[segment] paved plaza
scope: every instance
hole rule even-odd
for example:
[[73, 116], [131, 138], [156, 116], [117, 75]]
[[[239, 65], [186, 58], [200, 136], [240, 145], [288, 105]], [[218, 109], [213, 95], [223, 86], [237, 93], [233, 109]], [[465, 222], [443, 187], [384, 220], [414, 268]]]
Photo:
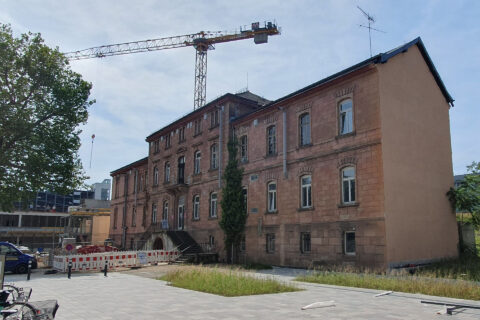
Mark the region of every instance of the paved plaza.
[[[298, 292], [238, 297], [225, 297], [176, 288], [168, 286], [166, 282], [152, 279], [158, 275], [157, 267], [149, 267], [130, 272], [110, 272], [106, 278], [102, 273], [74, 273], [69, 280], [65, 274], [44, 275], [42, 270], [35, 270], [31, 280], [27, 282], [25, 275], [6, 275], [5, 282], [9, 283], [14, 282], [17, 286], [33, 288], [31, 301], [51, 299], [57, 299], [60, 305], [56, 319], [62, 320], [93, 319], [260, 319], [444, 319], [480, 319], [480, 310], [470, 309], [461, 309], [452, 316], [436, 314], [443, 306], [421, 304], [420, 300], [452, 301], [458, 303], [480, 305], [479, 302], [410, 294], [396, 293], [380, 297], [373, 297], [382, 291], [311, 284], [297, 283], [297, 286], [307, 290]], [[304, 271], [280, 268], [254, 274], [263, 277], [274, 277], [282, 281], [290, 281], [295, 274]], [[335, 306], [305, 310], [301, 310], [302, 307], [315, 302], [335, 300]]]

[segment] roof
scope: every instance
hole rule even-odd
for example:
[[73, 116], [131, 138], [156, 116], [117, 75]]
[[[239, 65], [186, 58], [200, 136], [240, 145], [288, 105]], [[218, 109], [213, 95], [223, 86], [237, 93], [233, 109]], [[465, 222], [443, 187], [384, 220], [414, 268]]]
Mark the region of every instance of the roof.
[[146, 137], [146, 141], [148, 141], [153, 137], [157, 135], [163, 131], [172, 127], [184, 121], [189, 117], [197, 113], [203, 112], [210, 107], [217, 104], [223, 100], [229, 98], [238, 100], [249, 103], [254, 103], [262, 107], [267, 104], [271, 101], [250, 92], [247, 90], [240, 93], [235, 94], [227, 93], [211, 101], [204, 106], [197, 109], [193, 111], [188, 113], [175, 121], [165, 126]]
[[123, 173], [124, 172], [134, 167], [148, 163], [148, 157], [147, 157], [140, 159], [122, 167], [111, 172], [110, 173], [111, 177], [112, 176]]
[[427, 51], [420, 37], [417, 38], [403, 45], [386, 52], [378, 54], [372, 57], [334, 74], [296, 91], [269, 103], [254, 112], [235, 119], [236, 120], [247, 117], [251, 115], [267, 108], [272, 105], [276, 105], [279, 103], [296, 96], [308, 91], [312, 89], [333, 81], [339, 78], [372, 64], [385, 63], [390, 59], [401, 53], [408, 51], [412, 46], [417, 45], [425, 61], [437, 84], [448, 103], [453, 107], [454, 100], [448, 92]]

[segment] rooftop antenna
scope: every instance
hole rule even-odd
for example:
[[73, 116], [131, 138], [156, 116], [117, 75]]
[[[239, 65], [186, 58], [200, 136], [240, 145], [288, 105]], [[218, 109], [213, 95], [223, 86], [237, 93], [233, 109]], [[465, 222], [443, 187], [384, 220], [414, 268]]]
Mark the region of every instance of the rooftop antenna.
[[375, 20], [373, 16], [364, 11], [361, 7], [357, 6], [358, 9], [364, 14], [368, 21], [368, 26], [362, 25], [361, 24], [358, 26], [366, 28], [369, 30], [369, 39], [370, 51], [370, 55], [372, 58], [372, 54], [371, 35], [371, 30], [373, 30], [379, 32], [385, 33], [387, 32], [371, 27], [371, 24], [375, 23]]

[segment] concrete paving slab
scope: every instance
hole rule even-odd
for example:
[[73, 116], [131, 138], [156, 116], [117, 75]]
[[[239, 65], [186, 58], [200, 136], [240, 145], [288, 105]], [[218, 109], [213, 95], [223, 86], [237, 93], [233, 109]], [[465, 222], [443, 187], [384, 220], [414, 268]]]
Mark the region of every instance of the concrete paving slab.
[[[66, 274], [44, 275], [37, 270], [32, 276], [32, 280], [27, 282], [24, 275], [6, 275], [5, 281], [21, 286], [33, 288], [32, 301], [38, 300], [55, 299], [59, 301], [60, 307], [56, 319], [67, 319], [71, 320], [82, 319], [157, 319], [161, 318], [178, 319], [333, 319], [480, 319], [480, 310], [462, 309], [452, 316], [435, 314], [443, 307], [434, 305], [422, 305], [419, 300], [455, 301], [455, 302], [480, 305], [480, 302], [399, 293], [378, 297], [373, 296], [383, 291], [312, 284], [298, 283], [305, 291], [289, 293], [236, 297], [225, 297], [182, 289], [168, 286], [166, 282], [132, 274], [115, 272], [111, 273], [105, 278], [102, 273], [88, 274], [72, 273], [72, 279], [67, 279]], [[271, 271], [255, 274], [261, 277], [269, 276], [284, 281], [290, 281], [293, 275], [286, 270], [277, 270], [277, 272]], [[303, 306], [316, 302], [335, 300], [335, 306], [315, 309], [301, 310]], [[148, 274], [156, 274], [146, 269], [138, 271]]]

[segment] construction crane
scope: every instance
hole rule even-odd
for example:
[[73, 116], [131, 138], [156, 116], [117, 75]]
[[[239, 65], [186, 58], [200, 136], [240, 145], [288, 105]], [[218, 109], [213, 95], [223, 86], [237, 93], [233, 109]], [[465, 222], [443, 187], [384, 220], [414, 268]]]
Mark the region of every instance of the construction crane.
[[215, 44], [253, 38], [255, 44], [262, 44], [268, 42], [268, 36], [279, 35], [280, 31], [275, 22], [265, 22], [262, 27], [259, 22], [251, 23], [251, 29], [244, 28], [234, 32], [230, 32], [214, 31], [216, 32], [203, 31], [193, 34], [130, 42], [100, 46], [72, 52], [64, 53], [69, 60], [76, 60], [96, 58], [150, 51], [169, 49], [191, 46], [196, 50], [194, 98], [194, 110], [205, 105], [206, 99], [207, 51], [215, 48]]

